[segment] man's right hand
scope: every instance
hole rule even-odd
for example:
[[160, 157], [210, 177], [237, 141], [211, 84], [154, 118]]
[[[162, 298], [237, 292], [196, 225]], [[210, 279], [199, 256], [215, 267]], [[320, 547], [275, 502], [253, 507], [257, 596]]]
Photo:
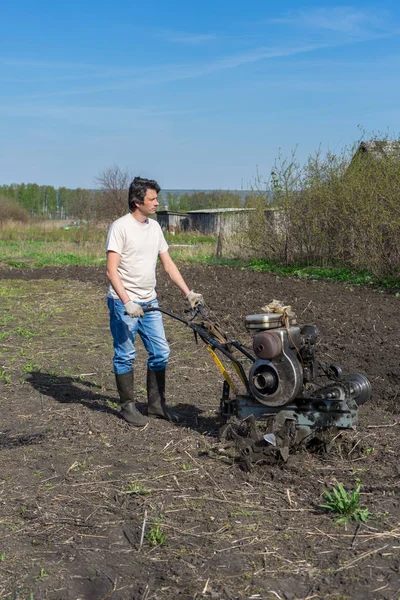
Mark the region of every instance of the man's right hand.
[[187, 294], [186, 298], [190, 305], [192, 309], [204, 304], [204, 302], [202, 294], [196, 293], [192, 290]]
[[143, 317], [146, 315], [145, 314], [142, 308], [139, 304], [135, 303], [131, 300], [128, 301], [128, 302], [124, 304], [125, 309], [127, 313], [131, 318], [136, 318]]

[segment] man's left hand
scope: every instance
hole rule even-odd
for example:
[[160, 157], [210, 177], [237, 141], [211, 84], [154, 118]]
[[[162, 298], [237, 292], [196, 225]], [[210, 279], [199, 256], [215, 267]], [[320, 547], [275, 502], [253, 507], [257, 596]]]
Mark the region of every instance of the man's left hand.
[[192, 309], [204, 304], [204, 302], [202, 294], [196, 293], [192, 290], [187, 294], [186, 298], [188, 301]]

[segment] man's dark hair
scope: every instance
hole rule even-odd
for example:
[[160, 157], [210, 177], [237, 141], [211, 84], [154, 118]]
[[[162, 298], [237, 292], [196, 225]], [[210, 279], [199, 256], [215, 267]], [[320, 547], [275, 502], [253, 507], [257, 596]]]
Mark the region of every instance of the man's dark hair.
[[129, 187], [129, 194], [128, 198], [129, 210], [133, 213], [137, 208], [135, 203], [144, 205], [144, 198], [148, 189], [152, 189], [158, 194], [161, 189], [159, 185], [155, 180], [151, 180], [144, 178], [138, 176], [134, 178]]

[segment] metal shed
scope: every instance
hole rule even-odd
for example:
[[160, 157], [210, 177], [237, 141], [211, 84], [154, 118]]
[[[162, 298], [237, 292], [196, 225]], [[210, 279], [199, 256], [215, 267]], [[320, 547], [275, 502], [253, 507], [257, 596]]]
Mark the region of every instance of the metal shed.
[[228, 235], [232, 233], [239, 227], [247, 225], [247, 214], [255, 209], [251, 208], [216, 208], [214, 209], [201, 209], [184, 213], [180, 212], [173, 212], [166, 210], [157, 211], [157, 219], [163, 231], [173, 232], [186, 231], [190, 230], [212, 235], [217, 235], [223, 228], [224, 234]]
[[246, 226], [248, 221], [248, 213], [255, 210], [252, 208], [217, 208], [215, 209], [204, 209], [192, 211], [188, 213], [190, 220], [190, 225], [191, 229], [207, 234], [218, 234], [223, 229], [224, 234], [228, 235], [232, 233], [240, 227]]
[[183, 212], [176, 212], [165, 210], [157, 211], [157, 220], [161, 227], [163, 231], [174, 233], [178, 232], [187, 231], [190, 227], [189, 213]]

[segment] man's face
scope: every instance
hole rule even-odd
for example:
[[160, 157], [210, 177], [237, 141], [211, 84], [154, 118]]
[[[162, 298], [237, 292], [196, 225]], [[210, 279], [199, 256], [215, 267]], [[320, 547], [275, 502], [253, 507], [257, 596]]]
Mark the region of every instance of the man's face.
[[151, 189], [147, 189], [144, 199], [144, 204], [136, 204], [138, 211], [143, 215], [147, 217], [155, 213], [159, 203], [157, 199], [157, 192]]

